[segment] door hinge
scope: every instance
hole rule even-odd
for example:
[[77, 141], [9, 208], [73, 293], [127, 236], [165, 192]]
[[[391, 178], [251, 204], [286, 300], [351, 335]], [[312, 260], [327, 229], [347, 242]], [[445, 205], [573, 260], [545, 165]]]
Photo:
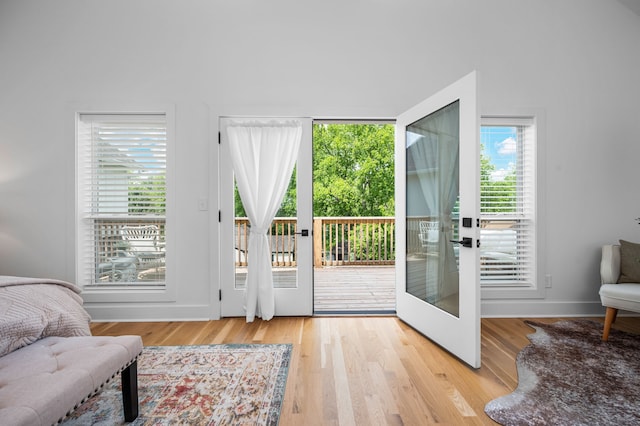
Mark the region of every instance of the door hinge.
[[476, 226], [479, 227], [480, 227], [480, 220], [478, 217], [476, 220]]
[[222, 291], [220, 288], [219, 293], [219, 301], [223, 300], [222, 299]]
[[218, 143], [220, 146], [221, 142], [221, 132], [218, 132]]
[[221, 210], [219, 210], [218, 215], [218, 221], [221, 222]]

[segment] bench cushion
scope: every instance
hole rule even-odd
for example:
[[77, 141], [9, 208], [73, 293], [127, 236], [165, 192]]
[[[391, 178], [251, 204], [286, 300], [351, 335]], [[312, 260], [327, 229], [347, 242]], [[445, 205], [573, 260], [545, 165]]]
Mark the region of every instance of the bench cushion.
[[62, 420], [66, 415], [99, 390], [109, 381], [135, 360], [142, 350], [143, 346], [140, 336], [83, 336], [79, 337], [47, 337], [8, 354], [0, 358], [0, 417], [2, 424], [13, 425], [52, 425]]

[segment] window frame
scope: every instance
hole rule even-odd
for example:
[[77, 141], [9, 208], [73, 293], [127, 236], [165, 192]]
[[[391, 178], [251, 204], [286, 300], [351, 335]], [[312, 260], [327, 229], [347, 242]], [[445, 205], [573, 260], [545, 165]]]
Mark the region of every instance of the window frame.
[[[85, 302], [158, 302], [175, 301], [177, 292], [174, 276], [174, 243], [175, 227], [173, 202], [175, 191], [175, 106], [171, 104], [159, 104], [133, 107], [116, 105], [107, 107], [95, 106], [89, 106], [75, 109], [75, 192], [76, 196], [75, 203], [76, 212], [75, 225], [76, 234], [75, 253], [75, 266], [76, 282], [83, 290], [82, 295]], [[82, 117], [90, 115], [97, 116], [104, 115], [135, 116], [164, 115], [166, 122], [166, 159], [165, 182], [166, 189], [165, 222], [166, 230], [164, 243], [165, 261], [166, 270], [164, 283], [137, 285], [126, 285], [108, 284], [104, 286], [87, 285], [86, 273], [83, 269], [87, 254], [84, 250], [83, 242], [86, 235], [86, 222], [85, 208], [82, 197], [86, 173], [83, 173], [83, 160], [80, 155], [82, 151], [82, 141], [79, 132]]]
[[[532, 170], [534, 174], [533, 183], [533, 192], [529, 201], [534, 203], [531, 219], [533, 223], [531, 257], [532, 264], [529, 285], [517, 283], [510, 284], [506, 283], [495, 284], [491, 283], [481, 284], [481, 296], [483, 300], [497, 299], [544, 298], [546, 285], [540, 279], [544, 274], [545, 267], [544, 250], [544, 225], [541, 213], [544, 208], [544, 199], [542, 190], [544, 186], [544, 143], [545, 115], [543, 110], [537, 109], [520, 109], [520, 110], [501, 113], [482, 114], [480, 121], [480, 132], [483, 126], [498, 125], [509, 125], [518, 126], [529, 121], [533, 131], [533, 141], [534, 145], [529, 151], [529, 155], [534, 157], [528, 160], [533, 162]], [[480, 221], [484, 218], [481, 214]]]

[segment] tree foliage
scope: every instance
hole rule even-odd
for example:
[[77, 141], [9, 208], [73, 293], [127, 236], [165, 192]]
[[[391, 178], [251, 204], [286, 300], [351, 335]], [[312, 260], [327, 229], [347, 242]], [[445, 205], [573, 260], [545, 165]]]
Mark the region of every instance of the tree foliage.
[[516, 172], [514, 167], [509, 170], [502, 180], [493, 179], [493, 174], [496, 170], [496, 166], [492, 163], [491, 158], [484, 153], [484, 145], [481, 145], [480, 163], [481, 165], [480, 171], [481, 203], [481, 211], [488, 214], [505, 213], [512, 213], [516, 211], [516, 194], [517, 190], [516, 186], [517, 180]]
[[159, 214], [164, 214], [166, 210], [166, 186], [164, 173], [150, 176], [147, 180], [132, 180], [128, 188], [128, 212], [131, 214], [148, 214], [152, 213]]
[[[334, 216], [351, 217], [374, 216], [395, 216], [394, 197], [394, 126], [389, 124], [315, 124], [313, 128], [313, 216]], [[516, 170], [510, 170], [502, 181], [492, 178], [496, 168], [491, 159], [484, 151], [484, 146], [481, 146], [480, 162], [481, 203], [482, 211], [488, 213], [513, 212], [516, 207]], [[293, 217], [297, 216], [296, 201], [296, 171], [295, 168], [277, 217]], [[237, 189], [235, 193], [235, 217], [246, 217]]]
[[[374, 216], [394, 216], [394, 126], [378, 124], [315, 124], [313, 132], [313, 216], [345, 216], [349, 217]], [[296, 217], [296, 169], [293, 176], [276, 217]], [[235, 193], [235, 217], [246, 217], [237, 189]]]
[[314, 126], [314, 149], [313, 164], [314, 176], [313, 180], [314, 200], [313, 204], [314, 216], [394, 216], [394, 126], [381, 124], [321, 124]]
[[[297, 169], [294, 168], [288, 187], [280, 207], [275, 217], [297, 217], [297, 200], [296, 195], [297, 173]], [[247, 217], [236, 185], [234, 192], [234, 201], [235, 217]]]

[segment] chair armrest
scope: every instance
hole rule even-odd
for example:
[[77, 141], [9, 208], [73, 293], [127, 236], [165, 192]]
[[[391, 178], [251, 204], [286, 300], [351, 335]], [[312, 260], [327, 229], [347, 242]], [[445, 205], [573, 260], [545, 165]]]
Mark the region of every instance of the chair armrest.
[[602, 255], [600, 267], [601, 284], [610, 284], [617, 283], [620, 273], [620, 245], [602, 245]]

